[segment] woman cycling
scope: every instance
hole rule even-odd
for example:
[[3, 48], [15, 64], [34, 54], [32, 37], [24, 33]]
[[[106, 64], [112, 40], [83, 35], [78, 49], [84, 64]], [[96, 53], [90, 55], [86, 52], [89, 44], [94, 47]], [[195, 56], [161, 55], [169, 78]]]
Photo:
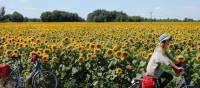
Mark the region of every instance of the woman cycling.
[[[178, 63], [167, 51], [169, 43], [171, 43], [172, 39], [172, 37], [166, 34], [162, 34], [159, 38], [160, 42], [159, 43], [156, 47], [152, 55], [152, 56], [149, 61], [146, 69], [146, 73], [143, 79], [144, 79], [142, 85], [143, 88], [154, 88], [155, 84], [155, 80], [158, 80], [159, 84], [159, 87], [162, 88], [166, 86], [173, 78], [174, 77], [170, 74], [161, 70], [160, 66], [163, 64], [164, 65], [168, 65], [169, 67], [169, 65], [177, 70], [183, 70], [183, 68], [182, 67], [178, 67], [174, 64]], [[148, 82], [147, 83], [148, 79], [153, 79], [153, 82]], [[149, 83], [152, 83], [149, 85], [153, 85], [153, 87], [148, 87]], [[161, 78], [162, 78], [166, 79], [162, 82], [161, 83]]]

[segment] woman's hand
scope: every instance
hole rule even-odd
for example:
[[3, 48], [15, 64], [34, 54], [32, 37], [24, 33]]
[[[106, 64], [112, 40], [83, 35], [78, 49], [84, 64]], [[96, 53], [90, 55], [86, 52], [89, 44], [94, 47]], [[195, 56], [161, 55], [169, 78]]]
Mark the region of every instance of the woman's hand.
[[176, 74], [178, 74], [183, 71], [184, 68], [180, 67], [176, 67], [178, 68], [173, 68]]
[[176, 64], [172, 63], [172, 65], [171, 63], [172, 67], [176, 74], [178, 74], [183, 71], [184, 68], [182, 66], [183, 63], [180, 63]]

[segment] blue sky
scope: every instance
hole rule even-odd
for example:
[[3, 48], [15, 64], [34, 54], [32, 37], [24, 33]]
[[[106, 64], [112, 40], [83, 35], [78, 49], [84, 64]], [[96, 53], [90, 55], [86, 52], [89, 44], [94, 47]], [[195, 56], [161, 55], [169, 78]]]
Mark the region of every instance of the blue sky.
[[89, 13], [97, 9], [105, 9], [110, 11], [113, 10], [121, 11], [125, 12], [129, 15], [133, 16], [134, 15], [145, 17], [150, 17], [150, 12], [153, 12], [153, 18], [177, 18], [182, 19], [186, 17], [192, 18], [195, 19], [200, 19], [200, 0], [0, 0], [0, 6], [5, 6], [6, 8], [7, 13], [12, 13], [13, 11], [17, 11], [21, 13], [25, 16], [33, 18], [39, 18], [41, 13], [45, 11], [59, 10], [63, 10], [71, 12], [75, 12], [79, 14], [81, 17], [86, 18], [88, 13]]

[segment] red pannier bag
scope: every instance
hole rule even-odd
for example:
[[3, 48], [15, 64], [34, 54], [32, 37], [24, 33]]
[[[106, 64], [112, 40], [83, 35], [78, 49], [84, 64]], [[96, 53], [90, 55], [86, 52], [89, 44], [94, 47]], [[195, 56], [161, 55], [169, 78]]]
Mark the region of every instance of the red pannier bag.
[[154, 80], [156, 79], [151, 76], [145, 75], [143, 77], [142, 84], [142, 88], [154, 88], [155, 86], [155, 81]]
[[0, 77], [3, 77], [4, 78], [9, 76], [10, 72], [10, 65], [6, 64], [0, 64]]

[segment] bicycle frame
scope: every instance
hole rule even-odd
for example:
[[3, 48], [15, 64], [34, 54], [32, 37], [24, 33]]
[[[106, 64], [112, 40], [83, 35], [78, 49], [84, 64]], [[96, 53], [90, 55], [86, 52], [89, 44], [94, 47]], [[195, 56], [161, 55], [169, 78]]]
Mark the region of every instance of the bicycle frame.
[[[21, 73], [23, 69], [21, 69], [21, 67], [19, 65], [19, 61], [20, 57], [16, 58], [14, 58], [15, 66], [13, 67], [11, 67], [11, 71], [9, 76], [8, 77], [4, 79], [4, 87], [8, 81], [11, 80], [16, 83], [15, 86], [20, 84], [20, 85], [24, 83], [25, 81], [23, 80], [20, 79], [24, 79], [28, 80], [33, 77], [37, 74], [41, 72], [41, 64], [37, 61], [36, 65], [35, 65], [33, 70], [29, 76], [28, 78], [23, 78]], [[13, 75], [17, 77], [13, 79], [13, 78], [10, 77]], [[19, 83], [22, 81], [23, 83]], [[23, 84], [22, 86], [24, 86]]]
[[[11, 70], [10, 74], [7, 78], [3, 79], [4, 83], [3, 86], [5, 87], [7, 83], [8, 82], [10, 81], [15, 84], [13, 84], [14, 86], [14, 88], [19, 88], [23, 87], [23, 88], [25, 87], [25, 83], [29, 80], [33, 81], [32, 82], [32, 85], [31, 86], [35, 88], [36, 88], [35, 84], [35, 80], [38, 76], [43, 78], [44, 76], [43, 72], [46, 73], [46, 71], [42, 71], [42, 67], [39, 61], [36, 61], [36, 63], [34, 63], [34, 67], [33, 67], [32, 71], [29, 76], [23, 77], [22, 73], [23, 69], [23, 68], [20, 64], [19, 66], [19, 62], [21, 58], [22, 57], [18, 57], [13, 59], [11, 59], [15, 61], [14, 66], [11, 66], [11, 67], [10, 71]], [[47, 84], [44, 80], [44, 82], [41, 83], [45, 83], [43, 84], [47, 85], [47, 88], [48, 88], [48, 83]], [[57, 78], [56, 80], [56, 88], [57, 86]]]

